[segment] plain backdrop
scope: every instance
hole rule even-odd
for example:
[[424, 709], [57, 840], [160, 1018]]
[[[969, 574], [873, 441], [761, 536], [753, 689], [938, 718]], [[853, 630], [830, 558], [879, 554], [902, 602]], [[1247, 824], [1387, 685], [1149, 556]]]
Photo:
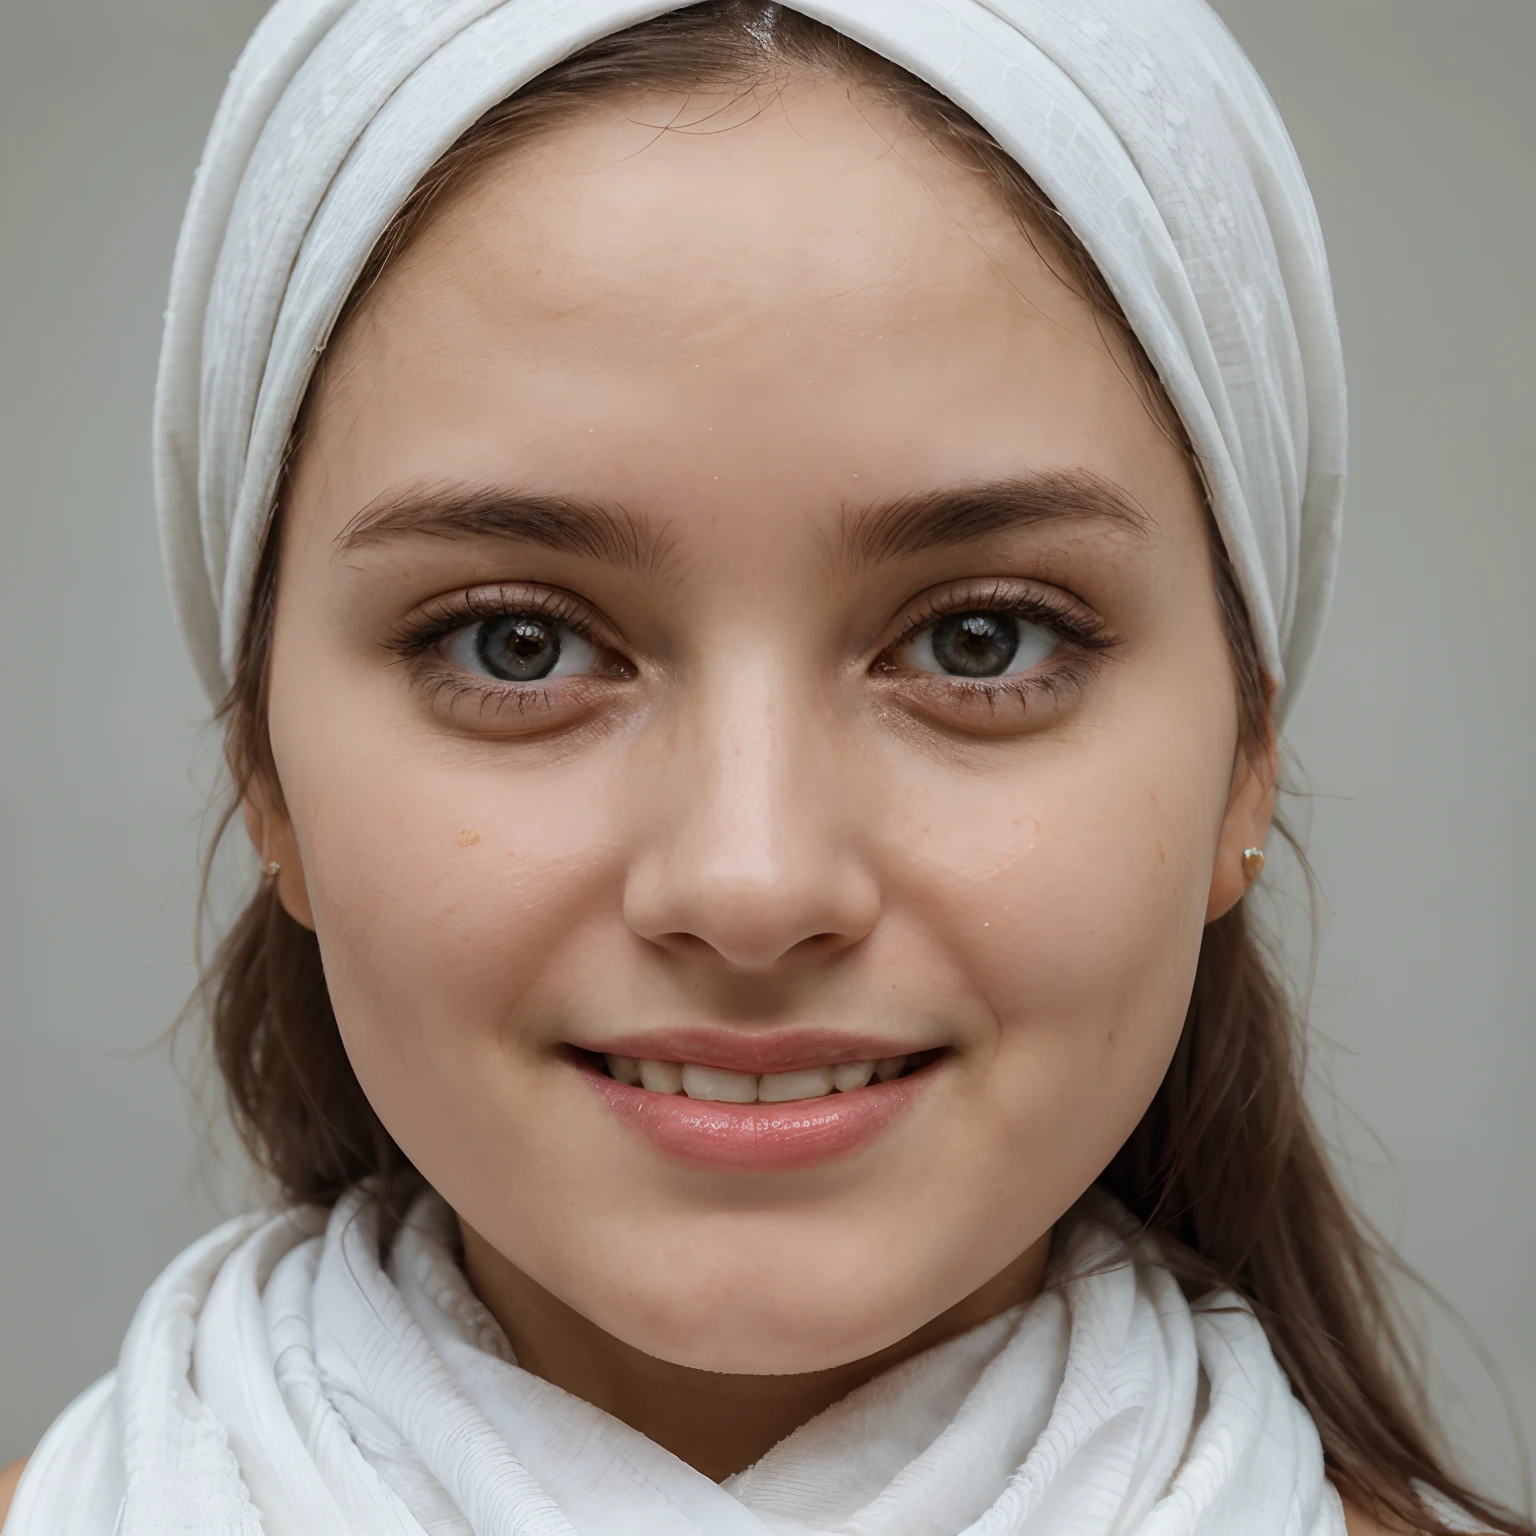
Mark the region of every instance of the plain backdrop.
[[[1221, 0], [1219, 7], [1277, 96], [1313, 183], [1333, 261], [1352, 382], [1353, 476], [1338, 593], [1320, 664], [1290, 732], [1312, 794], [1296, 805], [1327, 902], [1314, 1002], [1318, 1107], [1370, 1212], [1476, 1336], [1536, 1430], [1536, 1112], [1536, 949], [1532, 929], [1536, 529], [1530, 489], [1536, 226], [1536, 4], [1531, 0]], [[216, 755], [162, 590], [150, 502], [147, 432], [161, 310], [181, 206], [222, 82], [263, 6], [256, 0], [0, 0], [0, 815], [4, 841], [0, 955], [0, 1462], [27, 1450], [67, 1400], [110, 1366], [137, 1297], [172, 1253], [244, 1198], [238, 1161], [220, 1157], [161, 1038], [191, 987], [197, 856]], [[1436, 1393], [1471, 1464], [1506, 1497], [1520, 1498], [1518, 1464], [1494, 1388], [1467, 1333], [1431, 1307], [1425, 1325], [1444, 1374]], [[1275, 916], [1304, 949], [1300, 913], [1282, 872]]]

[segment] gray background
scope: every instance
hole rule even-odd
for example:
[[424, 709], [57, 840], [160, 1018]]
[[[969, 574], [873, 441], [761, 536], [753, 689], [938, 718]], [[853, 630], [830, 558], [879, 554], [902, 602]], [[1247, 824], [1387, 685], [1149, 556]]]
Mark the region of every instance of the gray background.
[[[1536, 1223], [1533, 1219], [1536, 962], [1531, 927], [1535, 532], [1524, 457], [1532, 392], [1536, 9], [1530, 0], [1221, 0], [1219, 6], [1277, 95], [1314, 185], [1333, 258], [1353, 386], [1354, 474], [1338, 595], [1320, 666], [1290, 733], [1314, 794], [1298, 804], [1328, 903], [1315, 1000], [1319, 1108], [1370, 1211], [1482, 1342], [1536, 1428]], [[182, 200], [223, 79], [262, 7], [257, 0], [0, 0], [0, 810], [4, 840], [0, 959], [0, 1462], [27, 1449], [68, 1399], [110, 1364], [135, 1300], [166, 1258], [241, 1198], [238, 1162], [217, 1156], [161, 1037], [191, 987], [196, 855], [216, 755], [160, 587], [145, 448], [160, 314]], [[1467, 1455], [1496, 1488], [1517, 1497], [1518, 1471], [1495, 1392], [1465, 1335], [1431, 1312], [1427, 1325], [1445, 1376], [1436, 1392]], [[1300, 910], [1281, 878], [1277, 917], [1304, 949]]]

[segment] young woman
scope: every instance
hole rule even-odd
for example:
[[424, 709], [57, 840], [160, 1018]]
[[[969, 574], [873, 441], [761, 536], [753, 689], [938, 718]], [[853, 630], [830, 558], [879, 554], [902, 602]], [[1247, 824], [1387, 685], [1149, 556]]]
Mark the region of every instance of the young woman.
[[180, 619], [227, 729], [230, 768], [263, 880], [208, 976], [205, 997], [235, 1115], [282, 1197], [278, 1214], [230, 1223], [181, 1256], [144, 1298], [115, 1372], [64, 1413], [21, 1476], [6, 1535], [440, 1533], [1278, 1536], [1531, 1529], [1456, 1482], [1416, 1414], [1370, 1250], [1301, 1104], [1286, 1006], [1244, 912], [1274, 816], [1278, 726], [1308, 664], [1326, 603], [1342, 490], [1345, 397], [1324, 256], [1306, 187], [1269, 98], [1202, 0], [819, 0], [792, 8], [727, 0], [281, 0], [235, 71], [198, 178], [173, 279], [156, 431], [165, 544]]

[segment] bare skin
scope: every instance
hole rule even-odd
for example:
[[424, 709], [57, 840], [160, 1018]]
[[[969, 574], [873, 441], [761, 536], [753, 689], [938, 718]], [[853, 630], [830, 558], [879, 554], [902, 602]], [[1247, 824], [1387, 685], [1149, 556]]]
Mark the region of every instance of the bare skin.
[[670, 1447], [687, 1449], [689, 1463], [717, 1480], [754, 1462], [768, 1448], [876, 1374], [1034, 1295], [1046, 1253], [1040, 1244], [957, 1305], [878, 1354], [816, 1372], [787, 1375], [714, 1373], [659, 1360], [613, 1337], [486, 1251], [484, 1239], [466, 1230], [469, 1268], [481, 1297], [507, 1325], [519, 1364], [639, 1428]]
[[[270, 723], [278, 783], [253, 786], [246, 824], [290, 914], [316, 931], [353, 1068], [387, 1127], [461, 1220], [469, 1278], [531, 1370], [617, 1415], [713, 1478], [732, 1473], [877, 1371], [1036, 1293], [1053, 1231], [1144, 1113], [1178, 1039], [1204, 926], [1243, 895], [1242, 850], [1263, 843], [1274, 805], [1274, 750], [1244, 753], [1198, 485], [1082, 300], [1054, 275], [980, 180], [840, 84], [813, 81], [760, 102], [642, 100], [598, 109], [496, 166], [440, 216], [334, 347], [294, 470], [278, 585]], [[661, 1149], [615, 1118], [573, 1050], [683, 1024], [762, 1041], [794, 1026], [877, 1037], [896, 1053], [933, 1052], [923, 1094], [864, 1145], [798, 1168], [709, 1166]], [[979, 614], [1018, 647], [1002, 671], [958, 675], [939, 642], [941, 625]], [[559, 668], [532, 682], [486, 670], [510, 619], [559, 652]]]
[[[332, 359], [295, 468], [278, 586], [270, 728], [281, 793], [253, 792], [247, 822], [291, 914], [318, 931], [341, 1031], [363, 1086], [394, 1135], [462, 1219], [471, 1282], [547, 1378], [592, 1399], [715, 1477], [749, 1462], [838, 1393], [936, 1336], [1032, 1294], [1051, 1233], [1143, 1114], [1178, 1039], [1204, 925], [1243, 893], [1242, 849], [1264, 842], [1273, 803], [1273, 755], [1239, 753], [1233, 673], [1216, 603], [1200, 495], [1185, 455], [1157, 425], [1085, 303], [1055, 276], [979, 179], [836, 83], [806, 82], [729, 122], [717, 100], [687, 106], [709, 130], [659, 133], [678, 101], [624, 102], [513, 155], [450, 209], [382, 284]], [[943, 1053], [922, 1102], [860, 1150], [791, 1172], [701, 1168], [661, 1153], [619, 1123], [572, 1066], [571, 1049], [682, 1023], [756, 1037], [800, 1026], [878, 1035], [891, 1052]], [[980, 609], [1013, 626], [1025, 666], [981, 683], [935, 666], [935, 620]], [[573, 668], [532, 685], [484, 675], [484, 626], [516, 614], [563, 630]], [[598, 530], [551, 539], [510, 501], [591, 510]]]

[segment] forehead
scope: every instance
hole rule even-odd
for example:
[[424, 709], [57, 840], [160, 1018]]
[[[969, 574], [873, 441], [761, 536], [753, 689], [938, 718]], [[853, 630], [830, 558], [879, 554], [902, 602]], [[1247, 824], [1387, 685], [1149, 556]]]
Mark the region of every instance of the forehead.
[[1124, 486], [1153, 474], [1181, 481], [1186, 468], [1144, 407], [1127, 360], [1113, 353], [1094, 314], [1021, 229], [992, 182], [898, 115], [834, 80], [805, 80], [765, 94], [607, 101], [506, 154], [457, 195], [383, 279], [334, 350], [322, 382], [312, 449], [325, 463], [329, 522], [344, 520], [390, 487], [445, 477], [520, 483], [676, 511], [746, 485], [799, 505], [902, 494], [913, 485], [1081, 466]]
[[[979, 280], [997, 297], [1016, 288], [1021, 273], [998, 269], [1032, 253], [989, 176], [964, 166], [903, 116], [837, 80], [806, 79], [766, 92], [597, 100], [580, 116], [508, 152], [464, 190], [427, 231], [413, 264], [443, 302], [457, 278], [458, 296], [480, 318], [559, 322], [562, 353], [576, 340], [572, 323], [586, 318], [605, 357], [638, 343], [764, 340], [763, 322], [804, 309], [805, 323], [790, 335], [821, 335], [830, 319], [838, 337], [869, 338], [871, 321], [903, 328], [902, 307], [921, 301], [909, 321], [921, 324], [970, 307]], [[1065, 312], [1081, 306], [1043, 271], [1029, 277], [1029, 302]], [[405, 275], [382, 306], [400, 319], [426, 296]]]

